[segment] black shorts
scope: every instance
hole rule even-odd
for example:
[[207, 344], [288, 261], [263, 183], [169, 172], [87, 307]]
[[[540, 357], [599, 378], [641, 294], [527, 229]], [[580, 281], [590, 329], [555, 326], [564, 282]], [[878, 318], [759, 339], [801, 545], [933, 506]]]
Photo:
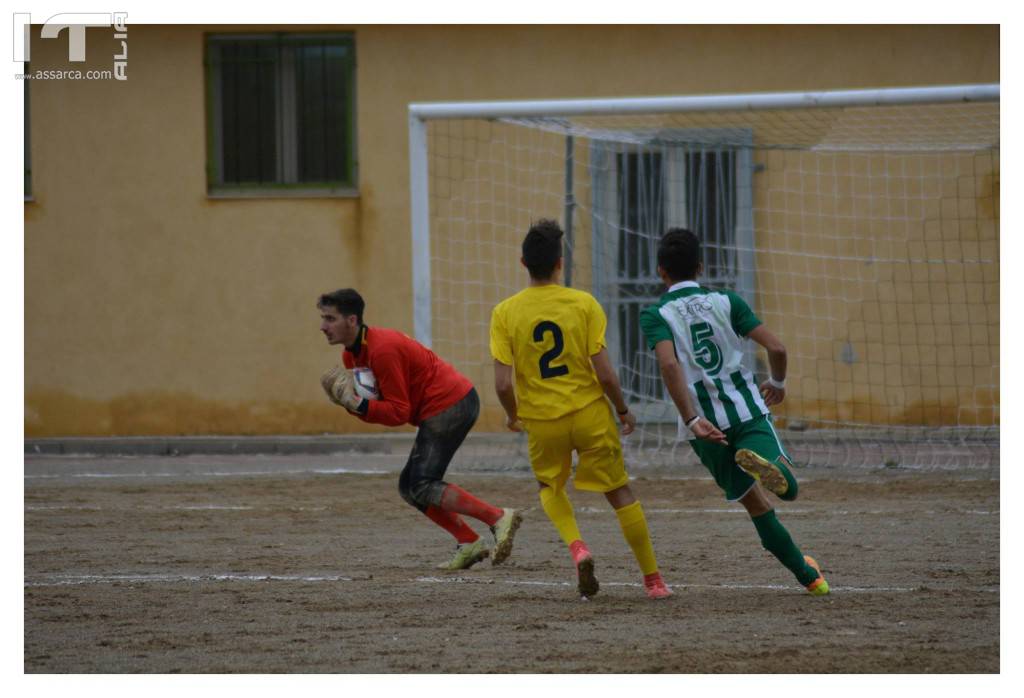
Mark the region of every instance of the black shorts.
[[479, 417], [480, 403], [477, 392], [474, 387], [458, 402], [442, 412], [421, 422], [410, 456], [399, 478], [399, 491], [405, 500], [422, 511], [431, 505], [439, 505], [441, 494], [447, 485], [442, 479], [454, 455]]

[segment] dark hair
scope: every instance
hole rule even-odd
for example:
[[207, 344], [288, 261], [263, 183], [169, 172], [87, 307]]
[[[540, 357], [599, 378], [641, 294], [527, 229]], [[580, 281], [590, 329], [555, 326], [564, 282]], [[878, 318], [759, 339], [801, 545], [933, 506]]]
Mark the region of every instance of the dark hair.
[[670, 228], [661, 239], [658, 246], [657, 259], [658, 264], [674, 282], [695, 279], [701, 258], [700, 241], [696, 234], [686, 228]]
[[362, 297], [356, 290], [349, 288], [345, 288], [321, 295], [318, 300], [317, 307], [322, 308], [329, 306], [334, 307], [341, 315], [356, 315], [358, 323], [362, 324], [365, 307], [365, 303]]
[[542, 219], [532, 224], [522, 244], [522, 257], [532, 279], [543, 280], [550, 278], [558, 261], [562, 256], [562, 249], [561, 240], [564, 234], [557, 222], [549, 219]]

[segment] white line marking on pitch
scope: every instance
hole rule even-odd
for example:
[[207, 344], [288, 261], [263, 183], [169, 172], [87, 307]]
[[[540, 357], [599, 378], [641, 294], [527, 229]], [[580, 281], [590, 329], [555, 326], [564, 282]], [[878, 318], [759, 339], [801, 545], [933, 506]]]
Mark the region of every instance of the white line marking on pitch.
[[[26, 504], [24, 511], [208, 511], [327, 511], [327, 506], [309, 507], [257, 507], [246, 505], [209, 504], [185, 505], [172, 505], [161, 507], [102, 507], [94, 505], [36, 505]], [[925, 515], [929, 516], [954, 514], [988, 516], [999, 516], [1000, 510], [964, 510], [956, 509], [944, 511], [932, 510], [874, 510], [784, 509], [785, 515], [813, 515], [830, 516], [873, 515], [902, 516]], [[746, 515], [744, 508], [652, 508], [644, 510], [648, 514], [707, 514]], [[606, 508], [590, 507], [578, 507], [577, 513], [592, 515], [611, 515], [612, 511]]]
[[[787, 585], [700, 584], [682, 584], [666, 584], [672, 589], [707, 589], [752, 590], [789, 591], [795, 590], [795, 586]], [[917, 589], [910, 587], [833, 587], [834, 591], [869, 593], [874, 592], [911, 592]], [[433, 577], [418, 577], [414, 581], [429, 583], [479, 583], [483, 580], [460, 577], [445, 578]], [[528, 581], [512, 580], [500, 580], [497, 582], [512, 585], [553, 586], [572, 586], [571, 582]], [[611, 587], [640, 587], [641, 583], [631, 582], [601, 582], [602, 586]]]
[[[833, 516], [866, 515], [875, 515], [896, 516], [965, 514], [970, 515], [998, 515], [1000, 511], [960, 509], [940, 510], [915, 510], [911, 509], [875, 510], [850, 510], [785, 508], [781, 510], [785, 515], [810, 515]], [[741, 507], [728, 508], [644, 508], [646, 514], [714, 514], [747, 515], [746, 510]], [[576, 513], [599, 515], [610, 515], [614, 512], [610, 508], [582, 506], [576, 509]]]
[[[160, 507], [102, 507], [94, 505], [37, 505], [27, 504], [23, 509], [28, 512], [39, 511], [96, 511], [211, 511], [327, 511], [327, 506], [311, 507], [257, 507], [246, 505], [208, 504], [186, 505], [172, 505]], [[956, 509], [944, 511], [932, 510], [874, 510], [784, 509], [785, 515], [810, 515], [833, 516], [866, 515], [906, 516], [923, 515], [931, 516], [942, 515], [957, 515], [999, 516], [1000, 510], [980, 510]], [[724, 514], [728, 515], [747, 514], [743, 508], [653, 508], [644, 510], [648, 514]], [[592, 515], [611, 515], [611, 511], [605, 508], [589, 507], [579, 507], [577, 513]]]
[[25, 582], [25, 587], [100, 584], [109, 584], [122, 582], [133, 583], [165, 583], [188, 582], [228, 581], [251, 582], [271, 581], [302, 582], [341, 582], [368, 579], [369, 575], [361, 576], [350, 576], [334, 575], [312, 576], [258, 574], [242, 574], [223, 573], [219, 574], [195, 575], [151, 574], [76, 575], [50, 575], [50, 581], [37, 580]]
[[[235, 582], [303, 582], [308, 583], [369, 581], [373, 576], [368, 574], [303, 576], [295, 575], [217, 573], [195, 575], [159, 574], [64, 575], [60, 574], [46, 575], [39, 579], [25, 581], [24, 587], [36, 587], [126, 583]], [[566, 581], [523, 580], [497, 580], [490, 578], [421, 576], [406, 581], [414, 583], [439, 584], [500, 584], [516, 586], [568, 587], [573, 583]], [[752, 584], [683, 584], [668, 584], [672, 589], [741, 590], [758, 590], [792, 592], [798, 588], [793, 585]], [[893, 587], [833, 586], [833, 591], [845, 593], [874, 593], [913, 592], [919, 589], [912, 587]], [[605, 587], [641, 587], [637, 582], [601, 582]], [[982, 593], [999, 593], [999, 587], [982, 587], [971, 590]]]
[[286, 511], [292, 512], [305, 511], [327, 511], [327, 506], [297, 507], [264, 507], [260, 508], [246, 505], [208, 504], [198, 504], [196, 505], [180, 505], [141, 507], [103, 507], [92, 505], [25, 505], [25, 511], [116, 511], [142, 511], [149, 512], [172, 511]]
[[[313, 474], [318, 475], [350, 474], [357, 475], [392, 475], [399, 472], [398, 468], [381, 470], [338, 467], [337, 468], [275, 469], [252, 471], [205, 471], [191, 472], [187, 470], [172, 472], [84, 472], [24, 474], [24, 480], [69, 478], [74, 479], [158, 478], [231, 477], [275, 477]], [[502, 477], [518, 479], [532, 478], [530, 471], [504, 470], [497, 471], [487, 470], [475, 471], [457, 471], [472, 477]], [[711, 482], [712, 478], [706, 475], [656, 475], [650, 476], [641, 474], [642, 479], [658, 481], [688, 481]], [[814, 482], [824, 477], [805, 477], [800, 478], [801, 483]], [[964, 477], [962, 481], [981, 481], [992, 479], [980, 477], [974, 478]], [[636, 482], [639, 478], [635, 475], [630, 477], [630, 482]], [[884, 482], [884, 479], [874, 479], [870, 482]], [[989, 466], [982, 466], [978, 469], [991, 470]], [[963, 470], [963, 467], [949, 468]], [[932, 470], [927, 467], [920, 470]]]
[[326, 474], [388, 475], [398, 471], [380, 470], [367, 470], [341, 468], [329, 469], [250, 471], [217, 471], [156, 473], [138, 472], [112, 473], [69, 473], [47, 474], [25, 474], [23, 479], [54, 479], [67, 478], [88, 479], [92, 478], [109, 479], [124, 478], [225, 477], [282, 476], [291, 475]]

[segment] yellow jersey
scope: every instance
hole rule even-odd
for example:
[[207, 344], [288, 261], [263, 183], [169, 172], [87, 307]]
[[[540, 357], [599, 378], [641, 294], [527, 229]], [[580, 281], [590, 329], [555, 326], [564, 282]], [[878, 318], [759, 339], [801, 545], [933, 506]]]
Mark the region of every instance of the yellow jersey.
[[542, 286], [528, 287], [498, 304], [492, 312], [490, 331], [490, 346], [492, 357], [502, 363], [514, 367], [518, 415], [525, 419], [549, 420], [559, 418], [585, 407], [605, 395], [589, 358], [605, 348], [606, 315], [596, 299], [587, 292], [552, 284]]

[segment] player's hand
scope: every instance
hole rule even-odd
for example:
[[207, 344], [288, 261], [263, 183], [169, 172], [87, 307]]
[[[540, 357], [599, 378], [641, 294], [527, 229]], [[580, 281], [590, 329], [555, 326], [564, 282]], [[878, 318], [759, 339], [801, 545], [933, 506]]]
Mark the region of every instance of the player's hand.
[[362, 401], [355, 392], [354, 384], [351, 372], [343, 367], [336, 366], [321, 375], [321, 384], [330, 399], [333, 403], [343, 407], [351, 412], [355, 412]]
[[338, 376], [334, 386], [335, 394], [341, 405], [349, 411], [354, 413], [358, 413], [357, 409], [362, 402], [362, 398], [357, 395], [355, 391], [355, 385], [353, 375], [350, 370], [342, 370]]
[[727, 444], [726, 436], [710, 422], [702, 417], [701, 417], [689, 428], [697, 438], [715, 443], [723, 444]]
[[618, 418], [622, 426], [622, 435], [626, 436], [630, 434], [635, 430], [636, 424], [636, 417], [628, 408], [626, 414], [618, 414]]
[[769, 381], [764, 381], [759, 387], [761, 395], [768, 407], [782, 403], [785, 398], [785, 388], [779, 388], [771, 385]]
[[506, 421], [506, 425], [508, 429], [514, 432], [521, 432], [525, 431], [525, 427], [522, 421], [516, 417], [507, 417]]
[[344, 369], [338, 366], [334, 366], [323, 373], [320, 378], [320, 382], [323, 389], [332, 403], [341, 406], [341, 403], [334, 393], [334, 387], [339, 375]]

